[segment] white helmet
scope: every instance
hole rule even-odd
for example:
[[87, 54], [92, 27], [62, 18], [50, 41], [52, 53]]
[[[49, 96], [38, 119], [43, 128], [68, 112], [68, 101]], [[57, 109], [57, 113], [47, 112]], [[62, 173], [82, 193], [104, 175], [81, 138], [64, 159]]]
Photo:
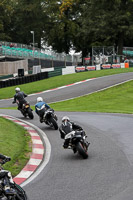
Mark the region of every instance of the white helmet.
[[42, 97], [38, 97], [37, 100], [37, 102], [42, 102], [43, 100], [43, 98]]
[[65, 116], [62, 118], [62, 122], [69, 121], [70, 121], [69, 117]]
[[18, 88], [15, 88], [16, 93], [17, 92], [20, 92], [20, 88], [16, 87]]

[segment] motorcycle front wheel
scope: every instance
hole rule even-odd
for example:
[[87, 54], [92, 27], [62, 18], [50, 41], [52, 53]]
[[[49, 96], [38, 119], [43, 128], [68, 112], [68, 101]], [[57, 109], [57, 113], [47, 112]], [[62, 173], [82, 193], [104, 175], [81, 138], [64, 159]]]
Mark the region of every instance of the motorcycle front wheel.
[[55, 119], [51, 117], [50, 117], [49, 121], [53, 126], [55, 130], [58, 130], [58, 125]]
[[80, 142], [78, 142], [76, 146], [78, 153], [85, 159], [89, 158], [88, 157], [88, 154], [86, 146], [82, 146], [84, 145]]
[[15, 183], [14, 188], [16, 190], [17, 194], [15, 200], [27, 200], [27, 196], [25, 192], [20, 186]]

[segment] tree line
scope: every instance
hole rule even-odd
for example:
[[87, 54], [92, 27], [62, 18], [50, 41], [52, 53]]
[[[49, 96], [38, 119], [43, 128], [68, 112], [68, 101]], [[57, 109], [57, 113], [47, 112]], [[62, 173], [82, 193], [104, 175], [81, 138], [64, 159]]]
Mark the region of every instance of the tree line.
[[31, 31], [34, 31], [35, 35], [35, 42], [40, 49], [41, 47], [41, 41], [42, 41], [49, 46], [52, 46], [53, 50], [57, 51], [58, 53], [63, 52], [68, 53], [72, 47], [76, 52], [82, 51], [82, 56], [86, 57], [90, 51], [91, 53], [92, 46], [113, 46], [118, 47], [118, 54], [122, 55], [123, 46], [133, 46], [133, 0], [64, 0], [0, 0], [0, 40], [5, 41], [10, 41], [18, 43], [30, 44], [33, 42], [32, 37]]

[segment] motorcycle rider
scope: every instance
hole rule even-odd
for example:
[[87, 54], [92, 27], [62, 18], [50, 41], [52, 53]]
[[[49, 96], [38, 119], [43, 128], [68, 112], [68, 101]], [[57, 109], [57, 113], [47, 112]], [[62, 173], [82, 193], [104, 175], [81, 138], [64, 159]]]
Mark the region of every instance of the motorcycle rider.
[[[4, 186], [4, 190], [6, 195], [12, 195], [16, 193], [13, 189], [10, 188], [10, 183], [14, 183], [10, 172], [7, 170], [0, 169], [0, 179], [4, 178], [4, 184], [3, 182]], [[4, 163], [10, 161], [11, 159], [11, 158], [6, 156], [2, 154], [0, 154], [0, 163]]]
[[[70, 121], [69, 117], [65, 116], [62, 118], [62, 123], [60, 127], [59, 128], [61, 138], [64, 139], [67, 134], [73, 131], [82, 131], [82, 134], [85, 135], [86, 135], [82, 128], [82, 127], [71, 121]], [[63, 146], [64, 148], [68, 148], [69, 142], [70, 139], [66, 139], [64, 142]]]
[[38, 107], [40, 109], [44, 104], [45, 110], [45, 111], [51, 107], [45, 102], [44, 102], [42, 97], [38, 97], [37, 99], [37, 103], [35, 105], [35, 111], [38, 115], [40, 117], [40, 121], [42, 124], [43, 120], [43, 117], [45, 113], [39, 113], [37, 109]]
[[18, 110], [21, 110], [23, 105], [23, 104], [27, 102], [25, 99], [26, 96], [27, 98], [27, 95], [23, 92], [21, 92], [19, 87], [15, 88], [16, 95], [15, 93], [14, 97], [14, 101], [12, 102], [13, 104], [16, 103], [16, 99], [19, 103], [18, 104]]

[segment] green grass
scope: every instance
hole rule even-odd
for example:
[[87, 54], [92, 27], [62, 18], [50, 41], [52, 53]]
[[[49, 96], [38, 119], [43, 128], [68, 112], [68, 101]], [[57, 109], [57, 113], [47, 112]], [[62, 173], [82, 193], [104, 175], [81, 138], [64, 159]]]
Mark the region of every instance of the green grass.
[[116, 113], [127, 113], [132, 114], [133, 112], [133, 81], [130, 81], [123, 84], [107, 89], [103, 91], [98, 92], [88, 95], [82, 96], [84, 97], [79, 97], [74, 99], [51, 104], [49, 105], [57, 111], [66, 111], [91, 112], [97, 112]]
[[[65, 85], [70, 84], [83, 80], [91, 78], [99, 77], [104, 76], [116, 74], [121, 73], [133, 72], [133, 68], [128, 68], [130, 69], [113, 69], [101, 70], [84, 72], [72, 74], [58, 76], [42, 80], [30, 83], [19, 85], [16, 87], [20, 87], [22, 91], [23, 91], [27, 94], [30, 94], [39, 92], [58, 87]], [[13, 87], [1, 88], [0, 91], [0, 99], [4, 99], [11, 98], [14, 96], [16, 86], [11, 86]]]
[[17, 124], [12, 122], [12, 121], [5, 119], [2, 117], [0, 117], [0, 153], [8, 156], [11, 157], [11, 161], [7, 163], [4, 165], [4, 169], [11, 171], [13, 177], [17, 175], [26, 164], [29, 159], [29, 157], [31, 150], [31, 138], [27, 131], [24, 128]]
[[[118, 113], [133, 113], [133, 81], [129, 81], [129, 82], [111, 88], [106, 90], [81, 97], [66, 101], [59, 102], [57, 103], [49, 104], [54, 110], [59, 111], [66, 111], [93, 112], [99, 112]], [[97, 74], [98, 75], [106, 74], [107, 75], [106, 73], [119, 72], [125, 72], [126, 69], [124, 71], [121, 69], [114, 69], [112, 70], [101, 70], [100, 73], [92, 72], [93, 76]], [[80, 73], [76, 74], [79, 76], [81, 74], [83, 79], [84, 75], [86, 77], [86, 71], [85, 73]], [[31, 106], [33, 110], [34, 110], [34, 106]], [[60, 76], [62, 77], [57, 77], [59, 78], [64, 77], [66, 76]], [[7, 108], [10, 109], [17, 109], [15, 108]], [[90, 75], [91, 72], [87, 72]], [[73, 75], [68, 75], [71, 76]]]

